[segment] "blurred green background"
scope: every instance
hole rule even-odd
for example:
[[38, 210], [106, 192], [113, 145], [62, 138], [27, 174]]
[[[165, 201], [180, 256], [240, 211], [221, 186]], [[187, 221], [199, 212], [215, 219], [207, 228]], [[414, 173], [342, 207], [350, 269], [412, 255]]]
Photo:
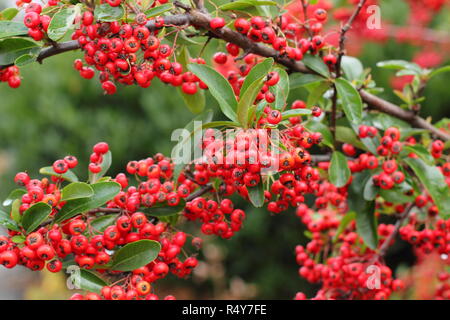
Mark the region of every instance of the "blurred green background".
[[[120, 86], [115, 96], [104, 96], [97, 80], [83, 80], [72, 67], [73, 59], [82, 56], [78, 53], [67, 53], [44, 61], [43, 65], [33, 64], [20, 69], [23, 79], [22, 86], [14, 91], [5, 84], [0, 84], [0, 199], [4, 199], [13, 186], [13, 177], [17, 171], [27, 171], [35, 178], [39, 169], [68, 154], [76, 155], [81, 163], [80, 167], [85, 169], [92, 145], [99, 141], [108, 141], [113, 154], [112, 174], [120, 172], [129, 160], [139, 159], [161, 152], [169, 155], [173, 143], [169, 140], [172, 130], [183, 127], [193, 116], [185, 107], [177, 91], [156, 81], [147, 89]], [[241, 232], [230, 240], [209, 240], [200, 256], [205, 262], [193, 278], [186, 280], [168, 279], [160, 289], [185, 298], [237, 298], [290, 299], [300, 290], [311, 294], [314, 288], [298, 277], [294, 251], [295, 245], [306, 241], [303, 235], [304, 228], [294, 214], [285, 214], [272, 217], [264, 210], [252, 209], [240, 200], [239, 205], [246, 210], [248, 217]], [[365, 67], [373, 68], [373, 76], [379, 86], [389, 89], [389, 82], [392, 72], [375, 68], [376, 61], [391, 59], [411, 59], [419, 48], [389, 40], [386, 44], [366, 43], [360, 57]], [[431, 81], [425, 92], [426, 98], [422, 112], [423, 116], [431, 115], [436, 121], [450, 114], [450, 72]], [[405, 20], [407, 9], [401, 0], [385, 1], [382, 7], [382, 17], [399, 23]], [[436, 17], [436, 28], [448, 27], [450, 16], [448, 9]], [[207, 94], [207, 108], [215, 109], [215, 119], [220, 119], [217, 105]], [[398, 100], [388, 89], [382, 94], [398, 104]], [[207, 58], [218, 44], [212, 43], [204, 53]], [[289, 99], [302, 98], [303, 92], [296, 90]], [[8, 277], [8, 272], [1, 270], [0, 281]], [[45, 293], [41, 292], [30, 297], [46, 298]], [[447, 51], [445, 64], [449, 63], [450, 53]], [[80, 177], [88, 173], [76, 171]], [[66, 293], [55, 297], [65, 298]]]

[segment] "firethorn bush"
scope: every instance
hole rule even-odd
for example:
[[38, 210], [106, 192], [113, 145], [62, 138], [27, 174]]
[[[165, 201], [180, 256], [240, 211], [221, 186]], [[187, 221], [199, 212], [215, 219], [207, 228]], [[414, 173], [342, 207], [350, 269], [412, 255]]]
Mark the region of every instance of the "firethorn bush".
[[[329, 1], [296, 0], [286, 5], [273, 1], [239, 0], [227, 3], [135, 0], [52, 0], [40, 2], [16, 0], [16, 8], [6, 8], [0, 15], [0, 79], [14, 89], [21, 85], [20, 67], [72, 50], [80, 50], [84, 55], [73, 62], [73, 69], [84, 79], [96, 78], [105, 94], [112, 95], [125, 86], [149, 88], [155, 80], [176, 88], [190, 111], [197, 114], [185, 128], [170, 156], [159, 153], [140, 160], [131, 160], [115, 178], [107, 174], [112, 162], [112, 152], [105, 141], [93, 145], [86, 176], [78, 178], [79, 165], [76, 155], [68, 155], [37, 172], [18, 172], [13, 180], [20, 188], [11, 191], [0, 214], [0, 222], [8, 231], [8, 236], [0, 236], [0, 264], [7, 268], [20, 266], [37, 271], [63, 272], [76, 265], [78, 272], [72, 279], [86, 293], [73, 295], [71, 299], [176, 299], [171, 295], [158, 297], [158, 280], [171, 275], [187, 278], [198, 264], [197, 255], [204, 237], [213, 236], [229, 240], [245, 226], [246, 214], [233, 200], [237, 195], [261, 210], [277, 215], [292, 209], [307, 229], [308, 244], [294, 249], [299, 276], [319, 286], [315, 296], [307, 297], [303, 292], [291, 293], [297, 299], [389, 299], [393, 292], [407, 291], [409, 283], [399, 279], [383, 258], [396, 240], [410, 243], [420, 262], [437, 253], [442, 262], [434, 294], [435, 299], [450, 299], [450, 286], [448, 269], [450, 249], [450, 163], [449, 159], [450, 121], [444, 118], [435, 123], [418, 115], [426, 103], [423, 92], [429, 80], [450, 69], [438, 66], [444, 57], [446, 43], [430, 36], [428, 27], [433, 15], [444, 8], [444, 1], [410, 1], [409, 25], [401, 29], [390, 25], [373, 29], [378, 2], [374, 0], [351, 0], [336, 7]], [[347, 55], [347, 47], [364, 40], [382, 43], [389, 38], [420, 45], [424, 42], [436, 42], [442, 51], [425, 49], [413, 61], [397, 60], [381, 61], [375, 67], [396, 70], [392, 85], [403, 104], [397, 105], [375, 95], [382, 90], [357, 58]], [[211, 109], [205, 109], [207, 91], [218, 103], [224, 120], [214, 120]], [[213, 38], [223, 42], [210, 59], [203, 57], [203, 50]], [[308, 91], [308, 99], [287, 102], [291, 90], [302, 87]], [[188, 223], [199, 229], [195, 236], [182, 230]], [[203, 40], [201, 52], [193, 53], [192, 46]], [[181, 161], [179, 155], [187, 150], [189, 159]]]

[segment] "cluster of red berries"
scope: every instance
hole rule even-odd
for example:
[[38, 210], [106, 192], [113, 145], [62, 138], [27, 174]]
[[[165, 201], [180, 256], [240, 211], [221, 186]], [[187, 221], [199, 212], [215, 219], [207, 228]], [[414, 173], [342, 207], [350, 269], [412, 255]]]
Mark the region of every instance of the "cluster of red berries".
[[429, 254], [435, 251], [441, 254], [450, 255], [450, 220], [437, 219], [435, 216], [428, 216], [424, 221], [420, 220], [417, 214], [414, 213], [410, 214], [408, 224], [400, 228], [399, 233], [402, 239], [409, 242], [422, 252], [426, 254]]
[[103, 142], [98, 142], [93, 148], [93, 152], [90, 157], [90, 162], [88, 168], [91, 173], [95, 174], [100, 173], [102, 169], [101, 165], [103, 162], [104, 158], [103, 158], [106, 153], [108, 153], [109, 149], [109, 145], [107, 143]]
[[[335, 235], [340, 220], [333, 211], [319, 210], [320, 218], [314, 218], [315, 212], [302, 205], [296, 212], [307, 223], [307, 227], [311, 234], [312, 240], [305, 246], [296, 246], [296, 261], [300, 266], [299, 275], [312, 283], [321, 282], [322, 286], [313, 299], [371, 299], [381, 300], [388, 299], [392, 292], [402, 290], [404, 286], [403, 280], [393, 279], [391, 269], [377, 261], [375, 252], [369, 249], [363, 249], [360, 245], [363, 241], [355, 231], [355, 223], [352, 222], [347, 230], [338, 236], [335, 249], [340, 253], [333, 257], [324, 256], [321, 264], [313, 258], [330, 246], [326, 239]], [[382, 236], [387, 237], [394, 231], [394, 225], [379, 224], [378, 232]], [[296, 294], [295, 299], [300, 300], [306, 299], [306, 295], [300, 292]]]
[[[136, 84], [144, 88], [149, 87], [154, 77], [159, 78], [163, 83], [180, 86], [185, 94], [193, 94], [197, 92], [198, 87], [204, 89], [208, 88], [197, 77], [190, 72], [184, 72], [181, 63], [169, 61], [174, 52], [169, 44], [163, 44], [157, 36], [157, 31], [150, 32], [146, 25], [148, 20], [144, 14], [137, 15], [135, 23], [103, 22], [96, 22], [92, 12], [87, 11], [83, 14], [81, 27], [75, 31], [72, 38], [78, 41], [85, 53], [84, 58], [85, 62], [100, 71], [99, 77], [102, 87], [107, 94], [113, 94], [117, 91], [115, 82], [130, 85]], [[82, 60], [76, 60], [74, 64], [75, 69], [79, 71], [81, 76], [87, 79], [91, 79], [95, 73], [93, 68], [84, 66]], [[164, 24], [164, 19], [160, 17], [154, 20], [157, 28], [162, 28]], [[203, 59], [196, 59], [191, 62], [204, 63]]]
[[13, 88], [17, 88], [19, 87], [21, 83], [20, 72], [19, 68], [16, 66], [13, 66], [2, 69], [0, 69], [0, 82], [7, 82], [10, 87]]
[[41, 15], [42, 10], [42, 6], [37, 3], [30, 3], [25, 10], [26, 13], [23, 20], [26, 27], [29, 28], [28, 35], [32, 38], [37, 41], [44, 39], [48, 29], [51, 19], [51, 17], [45, 14]]

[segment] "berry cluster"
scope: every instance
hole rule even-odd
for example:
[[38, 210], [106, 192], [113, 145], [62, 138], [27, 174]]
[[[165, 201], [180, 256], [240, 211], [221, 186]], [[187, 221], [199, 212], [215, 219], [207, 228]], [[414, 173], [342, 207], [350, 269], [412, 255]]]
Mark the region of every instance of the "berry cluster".
[[43, 14], [41, 15], [42, 10], [42, 6], [37, 3], [30, 3], [25, 10], [26, 13], [23, 20], [26, 27], [29, 28], [28, 35], [32, 38], [37, 41], [43, 40], [46, 34], [51, 20], [50, 16]]
[[19, 68], [16, 66], [13, 66], [2, 69], [0, 69], [0, 82], [7, 82], [10, 87], [13, 88], [17, 88], [19, 87], [21, 83], [20, 72]]

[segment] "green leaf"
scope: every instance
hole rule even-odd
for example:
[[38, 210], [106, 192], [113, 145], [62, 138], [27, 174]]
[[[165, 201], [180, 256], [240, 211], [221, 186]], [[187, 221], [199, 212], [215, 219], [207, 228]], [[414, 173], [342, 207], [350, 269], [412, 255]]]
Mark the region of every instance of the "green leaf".
[[155, 217], [168, 216], [174, 215], [178, 214], [184, 210], [186, 204], [184, 199], [180, 199], [180, 203], [176, 206], [169, 206], [168, 204], [164, 203], [158, 203], [153, 206], [149, 208], [141, 208], [140, 210], [147, 214], [147, 215]]
[[26, 239], [23, 235], [16, 235], [11, 238], [11, 241], [14, 243], [21, 244], [19, 243], [23, 243], [27, 240]]
[[96, 182], [106, 174], [110, 167], [112, 162], [112, 155], [111, 151], [108, 151], [107, 153], [103, 155], [103, 160], [100, 166], [101, 166], [101, 170], [99, 173], [95, 174], [89, 171], [89, 180], [91, 184], [92, 184]]
[[322, 97], [326, 91], [330, 88], [330, 83], [325, 80], [317, 83], [314, 83], [314, 86], [308, 87], [307, 88], [309, 92], [309, 94], [307, 100], [307, 106], [310, 107], [318, 103], [318, 102]]
[[36, 54], [40, 51], [40, 47], [38, 43], [32, 40], [25, 38], [7, 38], [0, 41], [0, 65], [6, 65], [13, 64], [16, 59], [26, 54], [32, 54], [30, 55]]
[[410, 62], [403, 60], [389, 60], [385, 61], [382, 61], [377, 63], [377, 67], [383, 68], [386, 69], [400, 70], [407, 69], [413, 71], [417, 74], [419, 74], [422, 72], [422, 68], [420, 68], [420, 66], [415, 63]]
[[249, 109], [253, 104], [264, 83], [266, 75], [264, 75], [257, 79], [249, 86], [240, 99], [237, 106], [237, 117], [239, 121], [244, 128], [248, 128]]
[[345, 186], [349, 180], [351, 173], [348, 167], [347, 159], [342, 153], [338, 151], [334, 151], [332, 157], [330, 165], [328, 172], [329, 174], [330, 182], [339, 188]]
[[18, 14], [19, 10], [15, 8], [7, 8], [0, 12], [0, 20], [12, 20]]
[[408, 138], [409, 137], [422, 134], [427, 132], [427, 130], [426, 129], [410, 128], [400, 128], [401, 137], [400, 138], [402, 141]]
[[294, 73], [290, 75], [290, 85], [291, 89], [295, 89], [314, 83], [320, 82], [324, 80], [323, 77], [313, 74], [308, 74]]
[[61, 175], [56, 173], [51, 166], [47, 166], [49, 167], [44, 167], [39, 170], [39, 173], [45, 175], [49, 175], [62, 178], [63, 179], [69, 182], [78, 182], [78, 178], [70, 169], [65, 173]]
[[74, 27], [74, 23], [76, 15], [80, 12], [79, 6], [74, 6], [68, 7], [62, 9], [53, 16], [48, 27], [47, 33], [50, 39], [57, 41], [61, 40], [64, 36], [70, 29]]
[[359, 59], [349, 56], [343, 56], [342, 58], [341, 67], [343, 71], [346, 78], [350, 81], [352, 81], [360, 79], [363, 74], [364, 71], [363, 66]]
[[259, 81], [262, 78], [268, 75], [272, 67], [274, 62], [273, 58], [267, 58], [262, 62], [257, 64], [253, 67], [245, 78], [245, 79], [240, 90], [240, 96], [241, 100], [247, 90], [255, 81]]
[[379, 192], [380, 195], [385, 201], [390, 202], [396, 204], [401, 204], [409, 202], [414, 201], [415, 197], [411, 196], [407, 196], [403, 190], [397, 188], [393, 188], [388, 190], [380, 189]]
[[12, 204], [14, 200], [19, 199], [25, 194], [28, 192], [24, 189], [16, 189], [12, 191], [11, 191], [7, 198], [4, 200], [2, 205], [6, 207], [11, 205]]
[[317, 56], [309, 55], [311, 54], [306, 54], [303, 58], [302, 62], [310, 69], [316, 72], [324, 77], [328, 78], [330, 77], [330, 73], [328, 68], [326, 64], [324, 63], [322, 59]]
[[260, 181], [260, 182], [257, 186], [253, 187], [247, 187], [249, 199], [254, 206], [258, 208], [263, 207], [265, 198], [264, 193], [264, 189], [262, 181]]
[[120, 192], [121, 188], [120, 184], [113, 182], [100, 182], [92, 185], [91, 186], [94, 192], [93, 196], [89, 198], [84, 198], [72, 200], [67, 201], [67, 202], [63, 207], [55, 216], [55, 222], [59, 223], [60, 222], [68, 219], [73, 217], [78, 214], [93, 209], [100, 207], [107, 202], [111, 200]]
[[28, 28], [22, 23], [24, 22], [8, 21], [0, 21], [0, 39], [3, 38], [7, 38], [15, 36], [20, 36], [27, 35], [28, 33]]
[[405, 155], [406, 158], [408, 155], [408, 153], [413, 153], [420, 157], [426, 164], [430, 165], [434, 165], [434, 159], [427, 149], [422, 145], [418, 144], [414, 145], [405, 145], [403, 146], [403, 150], [406, 154]]
[[432, 71], [428, 76], [429, 80], [430, 79], [435, 76], [441, 74], [441, 73], [450, 72], [450, 64], [449, 66], [445, 66]]
[[162, 15], [164, 13], [172, 9], [173, 7], [174, 6], [170, 3], [166, 3], [166, 4], [159, 5], [144, 12], [147, 18], [150, 18]]
[[305, 128], [312, 132], [320, 132], [322, 135], [322, 143], [327, 146], [333, 149], [334, 149], [333, 137], [331, 132], [328, 126], [318, 121], [312, 120], [310, 120], [304, 124]]
[[112, 214], [108, 214], [95, 219], [90, 222], [90, 226], [96, 231], [102, 232], [109, 226], [114, 224], [117, 218], [117, 215]]
[[419, 179], [425, 187], [428, 192], [433, 199], [435, 203], [438, 207], [440, 214], [446, 214], [450, 213], [450, 199], [449, 188], [446, 183], [443, 175], [439, 169], [435, 166], [427, 165], [422, 159], [418, 158], [407, 158], [403, 159], [414, 172]]
[[342, 126], [337, 126], [336, 129], [336, 140], [345, 143], [349, 143], [362, 150], [368, 151], [368, 149], [359, 139], [352, 128], [350, 128]]
[[21, 205], [21, 200], [19, 199], [17, 199], [13, 201], [11, 211], [11, 217], [15, 222], [20, 223], [22, 219], [22, 216], [19, 209]]
[[303, 115], [308, 115], [312, 113], [313, 112], [309, 109], [292, 109], [282, 112], [282, 120], [285, 120], [292, 117], [295, 117]]
[[236, 113], [237, 107], [237, 101], [235, 95], [231, 86], [227, 80], [219, 73], [212, 68], [206, 65], [196, 64], [189, 64], [188, 69], [199, 77], [208, 87], [210, 92], [216, 100], [217, 100], [222, 111], [230, 120], [237, 122], [237, 117]]
[[80, 182], [74, 182], [64, 187], [61, 192], [61, 201], [65, 201], [83, 198], [87, 198], [91, 197], [94, 193], [94, 192], [91, 186], [86, 183]]
[[38, 53], [34, 53], [32, 54], [28, 53], [19, 57], [15, 60], [14, 64], [19, 67], [22, 67], [28, 64], [35, 62], [38, 56]]
[[11, 218], [9, 214], [1, 210], [0, 211], [0, 225], [2, 225], [6, 228], [10, 230], [16, 231], [20, 231], [20, 229], [17, 223], [13, 220]]
[[117, 21], [122, 19], [125, 13], [125, 11], [123, 7], [122, 6], [112, 7], [108, 4], [106, 3], [107, 4], [96, 5], [94, 13], [96, 20], [99, 20], [105, 22], [110, 22]]
[[343, 218], [341, 220], [337, 230], [333, 238], [333, 243], [336, 243], [339, 238], [340, 235], [353, 220], [355, 220], [356, 216], [356, 213], [352, 211], [351, 212], [347, 212]]
[[240, 127], [240, 123], [229, 121], [211, 121], [213, 122], [205, 123], [206, 124], [202, 125], [202, 129], [212, 128], [221, 127]]
[[368, 201], [374, 201], [378, 193], [379, 189], [373, 182], [373, 176], [371, 176], [367, 181], [364, 187], [363, 194], [364, 199]]
[[104, 286], [107, 286], [108, 284], [105, 280], [98, 275], [92, 271], [84, 269], [80, 269], [80, 279], [79, 284], [81, 289], [86, 290], [90, 292], [94, 292], [99, 294]]
[[180, 215], [176, 214], [177, 215], [164, 216], [158, 217], [158, 220], [162, 222], [167, 223], [173, 226], [178, 222]]
[[281, 110], [285, 107], [289, 94], [290, 90], [290, 82], [289, 77], [287, 73], [284, 69], [278, 67], [273, 70], [279, 73], [280, 78], [279, 81], [276, 85], [269, 88], [271, 92], [275, 95], [274, 109]]
[[111, 268], [112, 270], [121, 271], [131, 271], [139, 268], [146, 265], [156, 259], [161, 249], [161, 246], [159, 242], [151, 240], [140, 240], [135, 242], [129, 243], [117, 251], [113, 258], [113, 262]]
[[370, 248], [374, 250], [377, 248], [378, 244], [377, 223], [375, 215], [375, 201], [365, 202], [365, 206], [361, 210], [356, 213], [356, 226], [357, 232], [363, 239], [365, 244]]
[[234, 10], [242, 10], [258, 6], [275, 6], [278, 4], [277, 3], [273, 1], [261, 0], [238, 0], [236, 1], [230, 2], [219, 6], [219, 9], [223, 11]]
[[52, 207], [46, 203], [38, 202], [26, 210], [23, 214], [22, 221], [22, 225], [27, 233], [34, 231], [41, 223], [45, 221], [52, 211]]
[[360, 124], [362, 120], [362, 108], [363, 106], [361, 97], [356, 89], [346, 80], [341, 78], [337, 78], [335, 82], [336, 87], [339, 98], [340, 97], [343, 110], [348, 120], [356, 124]]

